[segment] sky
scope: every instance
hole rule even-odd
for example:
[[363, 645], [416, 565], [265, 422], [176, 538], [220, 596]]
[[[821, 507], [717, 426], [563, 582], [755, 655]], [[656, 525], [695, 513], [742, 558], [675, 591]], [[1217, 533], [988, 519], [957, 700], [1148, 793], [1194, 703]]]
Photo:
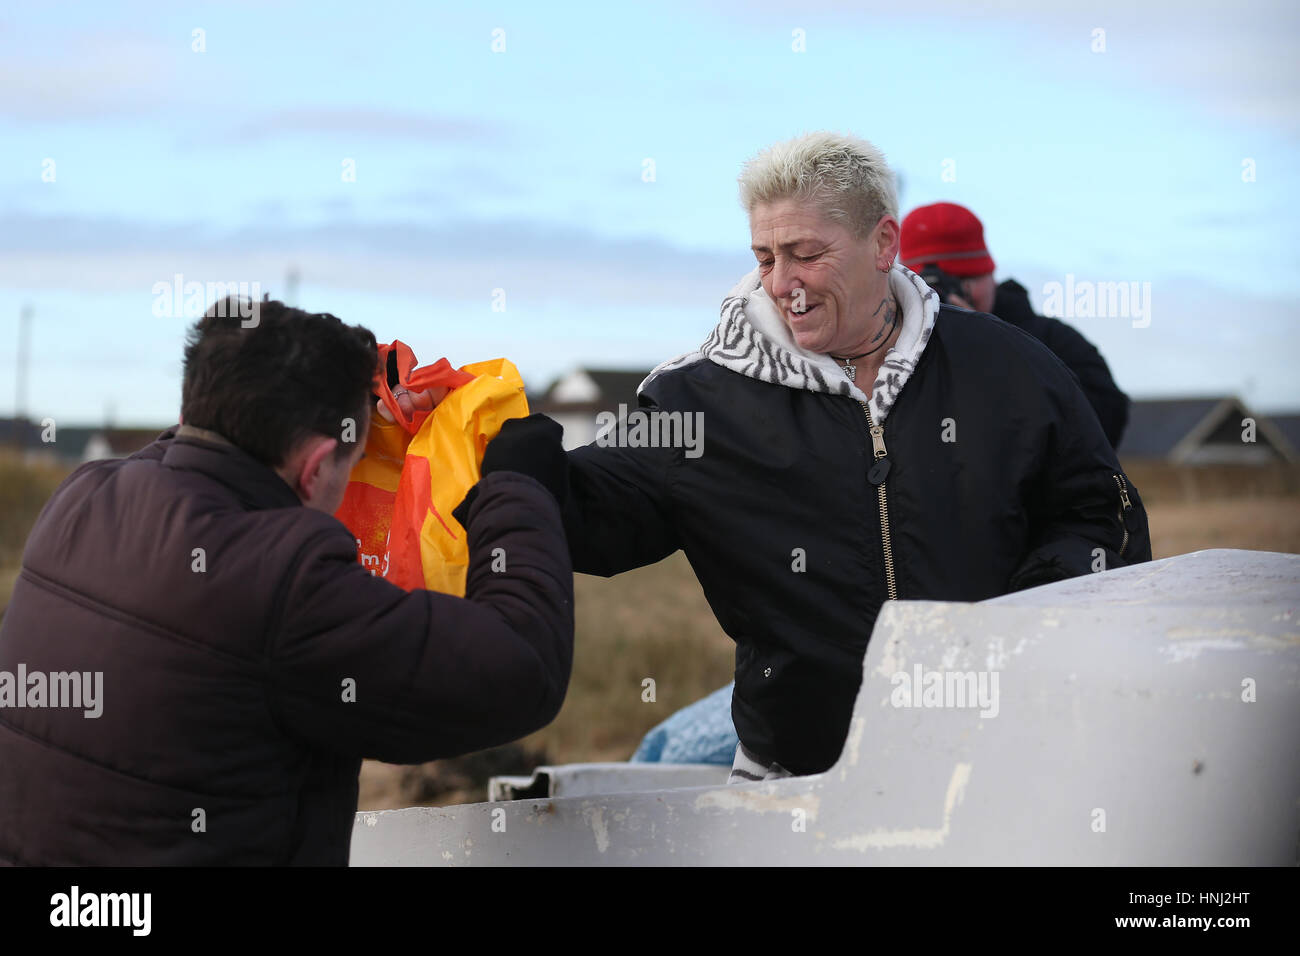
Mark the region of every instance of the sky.
[[69, 424], [161, 425], [177, 419], [184, 334], [202, 306], [158, 291], [177, 282], [239, 283], [370, 328], [381, 341], [405, 340], [425, 364], [447, 356], [455, 366], [506, 355], [536, 390], [576, 366], [644, 369], [699, 346], [717, 321], [720, 299], [754, 264], [735, 180], [744, 162], [771, 143], [821, 128], [853, 133], [880, 146], [901, 180], [900, 212], [941, 199], [965, 204], [980, 216], [999, 277], [1019, 279], [1041, 311], [1053, 283], [1138, 283], [1148, 313], [1069, 318], [1104, 354], [1120, 386], [1135, 398], [1235, 394], [1257, 411], [1300, 410], [1300, 186], [1299, 4], [1280, 2], [1027, 3], [661, 2], [646, 5], [495, 3], [122, 2], [14, 4], [0, 10], [0, 417], [16, 408], [20, 313], [31, 309], [26, 414]]

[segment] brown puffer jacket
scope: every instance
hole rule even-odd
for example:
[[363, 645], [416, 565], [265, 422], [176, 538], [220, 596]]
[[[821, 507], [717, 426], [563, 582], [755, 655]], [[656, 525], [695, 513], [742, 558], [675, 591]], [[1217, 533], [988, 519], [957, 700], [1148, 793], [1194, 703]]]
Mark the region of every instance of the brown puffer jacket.
[[134, 457], [83, 465], [54, 493], [33, 530], [0, 632], [0, 678], [27, 673], [26, 703], [34, 702], [33, 673], [103, 672], [97, 718], [86, 708], [0, 705], [0, 865], [347, 864], [361, 758], [414, 764], [516, 740], [550, 722], [561, 707], [570, 673], [573, 641], [572, 572], [557, 503], [538, 481], [514, 472], [485, 477], [468, 516], [470, 560], [466, 598], [396, 588], [358, 565], [354, 538], [334, 517], [304, 507], [280, 477], [236, 447], [184, 428], [171, 430]]

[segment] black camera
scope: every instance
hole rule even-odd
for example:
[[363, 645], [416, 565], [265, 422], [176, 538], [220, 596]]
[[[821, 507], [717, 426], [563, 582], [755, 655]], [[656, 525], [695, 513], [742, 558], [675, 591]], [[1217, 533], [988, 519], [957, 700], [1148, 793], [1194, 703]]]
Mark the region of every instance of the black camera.
[[[930, 265], [925, 267], [918, 273], [925, 283], [933, 289], [939, 295], [942, 302], [951, 304], [954, 296], [959, 297], [969, 304], [969, 298], [962, 285], [962, 280], [943, 271], [936, 266]], [[958, 307], [968, 308], [971, 306], [967, 305]]]

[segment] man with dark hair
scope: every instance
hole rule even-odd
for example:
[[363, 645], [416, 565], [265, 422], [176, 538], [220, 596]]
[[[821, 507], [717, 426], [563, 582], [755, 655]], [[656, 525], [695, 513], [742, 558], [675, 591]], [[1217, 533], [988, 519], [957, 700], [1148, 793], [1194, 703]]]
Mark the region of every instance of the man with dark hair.
[[1112, 448], [1118, 448], [1128, 417], [1129, 399], [1117, 386], [1106, 363], [1096, 347], [1071, 326], [1055, 318], [1038, 315], [1033, 310], [1026, 288], [1010, 278], [998, 285], [994, 279], [995, 264], [985, 244], [982, 223], [969, 209], [954, 203], [941, 202], [919, 207], [907, 215], [902, 222], [900, 257], [903, 265], [922, 276], [941, 296], [946, 303], [992, 315], [1027, 332], [1045, 345], [1073, 372], [1101, 424]]
[[[325, 439], [340, 433], [347, 419], [356, 430], [367, 420], [368, 401], [357, 398], [369, 394], [377, 360], [376, 339], [366, 328], [346, 325], [329, 313], [312, 316], [277, 302], [252, 303], [257, 334], [229, 307], [211, 309], [189, 332], [185, 351], [182, 393], [182, 422], [219, 433], [265, 465], [275, 468], [283, 466], [286, 453], [312, 435]], [[333, 452], [340, 461], [354, 455], [358, 442], [335, 442]], [[314, 372], [317, 381], [303, 381], [303, 370]]]
[[[185, 352], [182, 422], [135, 456], [83, 465], [51, 497], [30, 535], [0, 637], [0, 865], [346, 864], [362, 757], [413, 764], [505, 743], [548, 724], [563, 702], [573, 658], [572, 569], [550, 474], [557, 463], [540, 458], [535, 471], [498, 470], [481, 481], [465, 515], [470, 557], [465, 598], [395, 587], [357, 564], [355, 539], [333, 515], [365, 443], [377, 357], [374, 335], [335, 318], [263, 301], [248, 326], [234, 309], [214, 307], [191, 331]], [[507, 552], [506, 571], [493, 571], [496, 549]]]

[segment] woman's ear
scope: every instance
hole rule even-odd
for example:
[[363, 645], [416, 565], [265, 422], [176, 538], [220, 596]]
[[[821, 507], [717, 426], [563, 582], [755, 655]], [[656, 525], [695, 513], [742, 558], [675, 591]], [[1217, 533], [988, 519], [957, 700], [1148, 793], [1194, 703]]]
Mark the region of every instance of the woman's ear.
[[901, 229], [897, 220], [893, 216], [887, 215], [882, 218], [878, 224], [877, 254], [890, 263], [894, 262], [898, 255], [901, 242]]

